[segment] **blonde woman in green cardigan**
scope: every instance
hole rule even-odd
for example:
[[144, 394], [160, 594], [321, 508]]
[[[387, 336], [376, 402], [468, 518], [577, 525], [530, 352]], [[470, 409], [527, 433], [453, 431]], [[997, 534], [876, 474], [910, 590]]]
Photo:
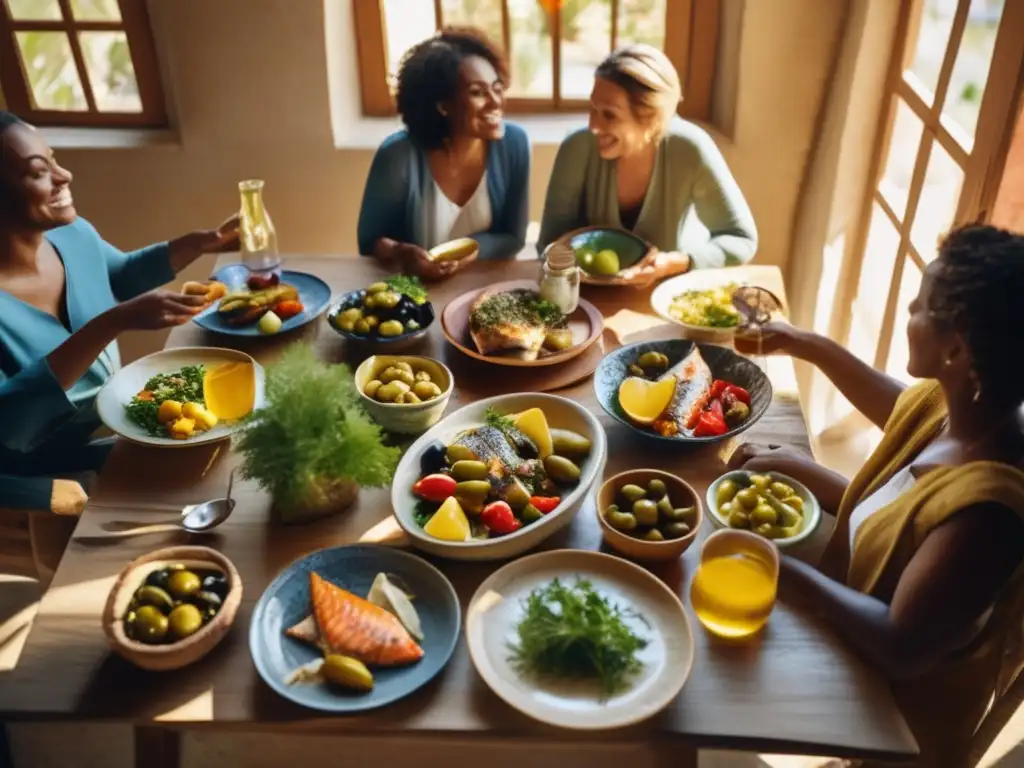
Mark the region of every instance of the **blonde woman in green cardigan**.
[[[613, 52], [597, 69], [591, 97], [589, 127], [568, 135], [559, 149], [549, 183], [538, 245], [540, 250], [563, 235], [578, 228], [595, 225], [628, 229], [652, 244], [661, 252], [622, 274], [640, 284], [695, 268], [732, 266], [750, 261], [757, 248], [757, 232], [751, 211], [713, 139], [699, 127], [675, 116], [682, 96], [678, 74], [664, 53], [648, 45], [633, 45]], [[680, 240], [684, 222], [692, 208], [709, 233], [708, 239], [682, 253]]]

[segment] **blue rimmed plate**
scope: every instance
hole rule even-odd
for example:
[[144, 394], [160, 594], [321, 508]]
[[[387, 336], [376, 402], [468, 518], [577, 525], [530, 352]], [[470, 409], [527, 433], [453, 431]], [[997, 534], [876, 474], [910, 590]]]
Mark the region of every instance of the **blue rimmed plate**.
[[[384, 706], [407, 696], [433, 679], [449, 661], [457, 642], [461, 627], [461, 612], [457, 595], [449, 580], [434, 566], [408, 552], [378, 545], [352, 545], [326, 549], [311, 553], [287, 567], [264, 592], [255, 608], [250, 627], [250, 650], [255, 665], [262, 679], [280, 695], [300, 705], [326, 712], [343, 713], [359, 712]], [[420, 644], [424, 651], [424, 657], [414, 664], [404, 667], [372, 669], [375, 682], [373, 690], [367, 693], [347, 692], [319, 683], [286, 684], [286, 679], [295, 669], [320, 657], [318, 649], [285, 635], [286, 629], [297, 623], [311, 612], [309, 576], [310, 571], [360, 597], [366, 596], [377, 573], [396, 574], [415, 594], [413, 604], [420, 616], [424, 637]]]
[[[319, 317], [329, 307], [331, 296], [331, 288], [321, 279], [309, 273], [283, 270], [280, 277], [281, 281], [295, 287], [298, 291], [300, 300], [304, 306], [304, 312], [284, 320], [279, 333], [287, 332], [303, 326]], [[217, 312], [217, 302], [194, 318], [194, 322], [205, 329], [220, 334], [248, 337], [262, 336], [255, 323], [242, 326], [232, 326], [221, 319]], [[225, 266], [210, 278], [222, 282], [232, 291], [244, 289], [250, 272], [242, 263]]]

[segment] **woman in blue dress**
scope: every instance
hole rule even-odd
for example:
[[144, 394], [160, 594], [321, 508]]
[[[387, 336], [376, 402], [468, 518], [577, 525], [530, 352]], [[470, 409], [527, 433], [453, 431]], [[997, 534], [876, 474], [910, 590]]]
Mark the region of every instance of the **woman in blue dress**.
[[109, 450], [109, 442], [90, 442], [100, 423], [93, 403], [98, 390], [121, 365], [116, 338], [124, 331], [161, 329], [187, 322], [201, 309], [204, 299], [157, 289], [202, 255], [219, 249], [237, 237], [237, 218], [230, 219], [217, 230], [201, 230], [127, 254], [105, 242], [88, 222], [77, 215], [70, 190], [71, 173], [61, 166], [39, 132], [10, 113], [0, 110], [0, 508], [78, 514], [86, 501], [85, 491], [72, 477], [100, 469]]

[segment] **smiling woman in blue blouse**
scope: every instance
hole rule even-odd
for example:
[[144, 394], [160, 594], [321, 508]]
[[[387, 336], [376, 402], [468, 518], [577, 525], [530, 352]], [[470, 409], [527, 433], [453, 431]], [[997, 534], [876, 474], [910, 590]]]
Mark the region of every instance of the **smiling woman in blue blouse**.
[[503, 120], [508, 73], [507, 64], [491, 42], [474, 29], [449, 28], [410, 49], [403, 58], [397, 77], [397, 108], [406, 127], [385, 140], [374, 156], [365, 188], [358, 226], [359, 252], [431, 279], [443, 277], [466, 265], [467, 261], [431, 263], [427, 250], [455, 238], [471, 237], [478, 242], [480, 259], [512, 259], [524, 246], [528, 212], [529, 145], [524, 130]]
[[77, 216], [70, 190], [71, 173], [61, 166], [40, 133], [11, 114], [0, 110], [0, 507], [77, 514], [85, 503], [84, 490], [70, 476], [100, 469], [110, 445], [89, 440], [100, 424], [93, 403], [99, 389], [120, 365], [116, 336], [127, 330], [155, 330], [187, 322], [202, 308], [203, 298], [156, 290], [204, 253], [223, 247], [237, 236], [237, 219], [230, 219], [217, 230], [201, 230], [127, 254], [106, 243], [88, 222]]

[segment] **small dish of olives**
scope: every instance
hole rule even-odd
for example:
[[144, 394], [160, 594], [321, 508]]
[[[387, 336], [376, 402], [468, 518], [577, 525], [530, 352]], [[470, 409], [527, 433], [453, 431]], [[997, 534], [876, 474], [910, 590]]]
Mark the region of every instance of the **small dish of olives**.
[[799, 544], [811, 536], [819, 526], [821, 519], [821, 509], [816, 497], [800, 482], [786, 475], [775, 472], [754, 473], [738, 469], [723, 475], [709, 486], [706, 501], [712, 522], [718, 528], [746, 529], [770, 539], [783, 549]]
[[431, 358], [416, 356], [375, 355], [367, 359], [357, 368], [354, 376], [364, 407], [373, 419], [386, 431], [401, 434], [419, 434], [436, 424], [444, 413], [453, 388], [453, 375], [445, 365]]
[[423, 295], [420, 302], [397, 290], [387, 282], [381, 281], [372, 284], [365, 289], [351, 292], [342, 296], [328, 312], [328, 321], [333, 329], [347, 339], [364, 347], [392, 351], [407, 349], [424, 337], [435, 316], [432, 304]]
[[641, 561], [662, 561], [678, 558], [696, 538], [703, 516], [702, 506], [699, 497], [692, 487], [680, 478], [660, 470], [639, 469], [620, 473], [605, 481], [597, 496], [597, 512], [605, 542], [611, 547], [629, 558]]
[[223, 638], [233, 621], [242, 596], [241, 580], [231, 562], [217, 551], [204, 547], [163, 548], [136, 559], [122, 571], [109, 595], [103, 614], [104, 630], [112, 649], [137, 666], [153, 670], [171, 670], [191, 664], [209, 652]]

